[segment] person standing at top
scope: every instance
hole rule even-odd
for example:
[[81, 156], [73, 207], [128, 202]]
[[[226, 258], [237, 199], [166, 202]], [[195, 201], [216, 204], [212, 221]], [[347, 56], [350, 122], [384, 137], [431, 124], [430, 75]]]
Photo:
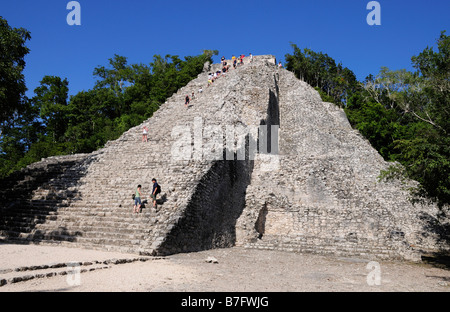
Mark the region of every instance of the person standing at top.
[[134, 213], [138, 213], [140, 212], [141, 204], [141, 185], [138, 185], [137, 189], [136, 190], [134, 200], [135, 200], [134, 207]]
[[189, 95], [186, 95], [185, 102], [185, 107], [188, 107], [190, 100]]

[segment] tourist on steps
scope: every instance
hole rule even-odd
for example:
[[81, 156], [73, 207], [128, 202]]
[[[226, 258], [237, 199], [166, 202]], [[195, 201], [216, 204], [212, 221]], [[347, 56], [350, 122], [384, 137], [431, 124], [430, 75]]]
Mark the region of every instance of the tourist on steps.
[[137, 185], [139, 186], [137, 187], [134, 200], [135, 200], [134, 209], [134, 213], [138, 213], [140, 212], [141, 204], [141, 185]]
[[152, 181], [153, 185], [151, 197], [153, 202], [153, 207], [156, 208], [156, 197], [161, 191], [161, 189], [155, 178], [153, 178]]
[[143, 133], [142, 142], [148, 142], [148, 129], [145, 125], [143, 128]]

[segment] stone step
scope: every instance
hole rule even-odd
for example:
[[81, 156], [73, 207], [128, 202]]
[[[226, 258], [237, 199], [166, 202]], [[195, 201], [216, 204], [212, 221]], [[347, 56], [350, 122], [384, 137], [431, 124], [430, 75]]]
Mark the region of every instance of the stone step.
[[104, 244], [92, 243], [88, 241], [84, 241], [80, 238], [78, 242], [76, 241], [67, 241], [61, 240], [57, 241], [53, 240], [44, 240], [34, 241], [28, 240], [21, 238], [9, 237], [8, 242], [16, 244], [33, 244], [51, 246], [57, 246], [75, 248], [79, 248], [95, 250], [110, 251], [125, 253], [130, 254], [139, 254], [147, 256], [152, 256], [154, 250], [150, 246], [146, 246], [142, 244], [138, 246], [126, 244], [122, 245], [110, 245]]
[[12, 230], [8, 231], [3, 231], [4, 236], [8, 237], [8, 241], [15, 240], [25, 242], [36, 242], [49, 241], [58, 242], [62, 241], [69, 242], [76, 242], [80, 244], [100, 245], [119, 246], [146, 246], [145, 240], [148, 235], [144, 234], [116, 233], [94, 232], [88, 232], [84, 233], [75, 231], [59, 231], [55, 230], [51, 231], [33, 231], [28, 233], [24, 232], [16, 232]]
[[148, 212], [144, 211], [138, 214], [133, 214], [131, 211], [127, 213], [107, 214], [102, 215], [94, 214], [86, 214], [82, 215], [78, 214], [68, 215], [42, 215], [30, 216], [2, 217], [2, 224], [0, 224], [0, 229], [2, 225], [10, 227], [18, 226], [19, 227], [25, 227], [29, 225], [33, 226], [45, 224], [49, 226], [60, 223], [66, 223], [70, 222], [83, 223], [107, 224], [110, 226], [116, 226], [122, 224], [146, 224], [152, 222], [157, 222], [157, 220], [166, 220], [168, 215], [162, 214], [157, 214], [153, 212]]
[[277, 250], [291, 252], [320, 254], [324, 255], [347, 256], [357, 256], [362, 258], [373, 259], [393, 259], [397, 258], [396, 251], [394, 248], [390, 248], [383, 245], [373, 244], [362, 244], [361, 242], [353, 241], [355, 242], [349, 241], [343, 244], [342, 243], [338, 244], [332, 240], [327, 240], [316, 237], [299, 237], [291, 238], [275, 236], [276, 237], [263, 237], [263, 238], [253, 242], [247, 242], [243, 244], [237, 244], [241, 247], [266, 250]]

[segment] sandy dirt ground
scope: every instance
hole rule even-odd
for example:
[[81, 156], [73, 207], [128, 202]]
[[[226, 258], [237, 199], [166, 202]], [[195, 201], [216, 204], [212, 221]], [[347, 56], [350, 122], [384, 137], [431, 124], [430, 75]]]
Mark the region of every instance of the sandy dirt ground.
[[389, 262], [382, 261], [376, 262], [354, 258], [327, 257], [316, 255], [264, 250], [253, 250], [240, 248], [220, 249], [155, 258], [126, 254], [62, 247], [29, 245], [0, 244], [0, 292], [450, 292], [450, 270], [421, 263]]

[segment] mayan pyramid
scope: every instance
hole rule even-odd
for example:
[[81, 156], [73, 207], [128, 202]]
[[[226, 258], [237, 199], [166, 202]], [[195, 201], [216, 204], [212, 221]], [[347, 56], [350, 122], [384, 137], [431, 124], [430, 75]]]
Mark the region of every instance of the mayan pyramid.
[[[351, 127], [342, 109], [333, 104], [324, 102], [312, 87], [296, 78], [291, 72], [277, 67], [275, 57], [268, 55], [254, 57], [253, 62], [246, 58], [243, 65], [220, 77], [208, 87], [208, 74], [220, 68], [219, 64], [205, 66], [205, 71], [166, 101], [152, 117], [94, 153], [48, 158], [32, 165], [3, 181], [0, 193], [0, 238], [6, 241], [25, 243], [48, 244], [156, 255], [163, 255], [235, 246], [371, 258], [419, 260], [422, 254], [449, 249], [433, 226], [440, 210], [426, 201], [412, 204], [408, 190], [400, 181], [379, 181], [380, 170], [389, 166], [366, 139]], [[133, 194], [138, 184], [142, 185], [143, 198], [149, 200], [140, 214], [133, 214]], [[152, 178], [156, 178], [162, 187], [157, 209], [153, 208], [149, 199]], [[149, 143], [141, 142], [143, 125], [149, 128]], [[196, 94], [187, 109], [184, 104], [185, 95]]]

